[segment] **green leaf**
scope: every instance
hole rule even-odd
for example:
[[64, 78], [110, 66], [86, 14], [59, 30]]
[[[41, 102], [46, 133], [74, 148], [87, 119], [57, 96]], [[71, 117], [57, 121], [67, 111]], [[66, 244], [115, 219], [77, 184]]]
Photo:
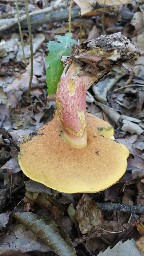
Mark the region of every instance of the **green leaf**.
[[46, 67], [47, 65], [46, 74], [46, 80], [48, 89], [48, 93], [49, 95], [55, 93], [57, 89], [57, 86], [64, 68], [64, 65], [61, 59], [62, 59], [63, 56], [70, 56], [70, 55], [72, 51], [72, 46], [77, 44], [77, 41], [73, 39], [72, 40], [72, 35], [71, 33], [67, 33], [65, 36], [57, 35], [56, 38], [59, 41], [50, 41], [48, 44], [48, 48], [49, 52], [47, 57], [46, 60]]
[[76, 256], [76, 254], [75, 250], [72, 245], [70, 238], [68, 236], [64, 238], [62, 236], [60, 233], [58, 228], [54, 221], [46, 221], [45, 218], [39, 216], [39, 215], [30, 212], [26, 212], [20, 213], [18, 212], [14, 214], [14, 215], [17, 220], [30, 230], [38, 237], [43, 241], [50, 247], [52, 251], [61, 256]]

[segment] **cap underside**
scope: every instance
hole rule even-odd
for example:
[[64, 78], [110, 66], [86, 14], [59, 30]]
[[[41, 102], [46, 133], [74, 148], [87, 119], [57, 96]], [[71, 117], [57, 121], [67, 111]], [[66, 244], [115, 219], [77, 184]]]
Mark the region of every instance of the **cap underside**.
[[99, 119], [92, 115], [87, 115], [88, 147], [81, 149], [75, 149], [70, 147], [64, 143], [61, 137], [62, 132], [62, 127], [58, 117], [56, 117], [37, 132], [39, 134], [26, 141], [22, 142], [20, 148], [19, 163], [25, 175], [32, 179], [58, 191], [68, 193], [73, 193], [88, 192], [92, 193], [101, 191], [111, 186], [119, 180], [125, 172], [127, 164], [127, 158], [129, 154], [128, 149], [123, 145], [99, 135], [97, 128], [97, 124], [101, 130], [103, 126], [109, 130], [107, 123], [100, 119]]

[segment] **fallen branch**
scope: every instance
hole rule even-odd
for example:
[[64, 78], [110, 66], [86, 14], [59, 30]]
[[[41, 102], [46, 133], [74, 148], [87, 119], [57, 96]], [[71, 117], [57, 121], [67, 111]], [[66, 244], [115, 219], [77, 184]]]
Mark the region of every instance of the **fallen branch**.
[[[31, 25], [33, 29], [36, 27], [45, 23], [51, 23], [61, 21], [68, 21], [68, 19], [69, 15], [68, 10], [56, 10], [56, 7], [49, 7], [39, 11], [34, 11], [30, 13], [30, 17]], [[18, 19], [16, 18], [12, 18], [10, 19], [1, 19], [0, 22], [0, 32], [2, 32], [9, 29], [13, 29], [13, 30], [18, 28]], [[79, 8], [73, 8], [71, 11], [71, 17], [72, 19], [79, 18], [80, 16], [80, 12]], [[26, 15], [23, 15], [20, 19], [20, 23], [22, 28], [27, 28], [27, 20]]]

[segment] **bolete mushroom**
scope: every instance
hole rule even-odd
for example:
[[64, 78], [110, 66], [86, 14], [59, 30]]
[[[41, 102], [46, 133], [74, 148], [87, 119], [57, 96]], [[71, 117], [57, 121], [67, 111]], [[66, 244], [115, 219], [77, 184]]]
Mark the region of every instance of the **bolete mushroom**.
[[[127, 159], [129, 152], [125, 146], [110, 139], [113, 134], [113, 129], [110, 124], [90, 114], [86, 114], [86, 92], [92, 83], [97, 80], [97, 75], [83, 69], [83, 65], [76, 61], [73, 61], [67, 68], [62, 75], [58, 88], [56, 101], [57, 105], [57, 113], [51, 122], [43, 126], [38, 132], [38, 134], [22, 142], [20, 146], [19, 164], [25, 175], [32, 179], [58, 191], [67, 193], [88, 192], [98, 192], [107, 188], [116, 183], [126, 171]], [[124, 38], [124, 42], [122, 46], [115, 42], [113, 48], [107, 49], [105, 50], [108, 51], [107, 58], [109, 62], [103, 61], [102, 48], [100, 52], [100, 57], [97, 59], [99, 67], [101, 65], [99, 73], [102, 69], [102, 63], [110, 63], [109, 67], [113, 60], [117, 62], [116, 55], [121, 56], [116, 53], [117, 47], [121, 48], [118, 53], [123, 52], [124, 45], [127, 53], [131, 51], [128, 41]], [[94, 63], [96, 59], [93, 55]], [[104, 37], [102, 40], [109, 38]], [[89, 61], [90, 57], [87, 58]]]

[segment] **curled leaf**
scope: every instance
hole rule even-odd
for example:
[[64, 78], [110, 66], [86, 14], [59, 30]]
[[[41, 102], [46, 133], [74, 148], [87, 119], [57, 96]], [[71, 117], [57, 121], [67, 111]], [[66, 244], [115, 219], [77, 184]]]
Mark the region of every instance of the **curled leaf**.
[[60, 233], [58, 229], [56, 224], [52, 221], [47, 221], [43, 218], [36, 214], [34, 214], [30, 212], [25, 212], [21, 213], [15, 213], [15, 217], [19, 222], [23, 224], [29, 229], [50, 247], [52, 251], [61, 256], [76, 256], [76, 254], [75, 249], [74, 249], [70, 240], [71, 239], [66, 238], [64, 239]]

